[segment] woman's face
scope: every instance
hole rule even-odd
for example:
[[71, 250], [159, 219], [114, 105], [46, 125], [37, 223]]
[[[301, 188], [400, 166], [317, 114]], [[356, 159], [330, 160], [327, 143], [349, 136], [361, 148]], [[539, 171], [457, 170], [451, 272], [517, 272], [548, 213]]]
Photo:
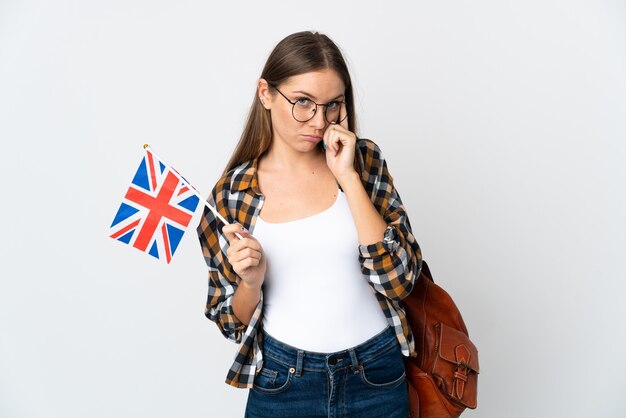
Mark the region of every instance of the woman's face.
[[286, 146], [300, 152], [309, 152], [317, 148], [328, 125], [324, 115], [325, 106], [318, 106], [313, 118], [305, 122], [295, 120], [292, 113], [293, 105], [279, 93], [283, 94], [292, 102], [307, 103], [307, 99], [319, 104], [325, 104], [335, 101], [345, 101], [345, 85], [339, 76], [334, 70], [326, 69], [318, 71], [310, 72], [290, 77], [277, 87], [280, 93], [274, 89], [261, 89], [260, 93], [266, 108], [271, 110], [271, 115], [273, 131], [273, 146]]

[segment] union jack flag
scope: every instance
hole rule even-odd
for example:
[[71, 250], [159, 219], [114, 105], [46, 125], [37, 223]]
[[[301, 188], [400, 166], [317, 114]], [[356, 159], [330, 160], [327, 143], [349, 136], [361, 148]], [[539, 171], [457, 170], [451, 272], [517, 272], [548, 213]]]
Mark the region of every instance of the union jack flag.
[[172, 168], [160, 161], [147, 147], [144, 156], [116, 215], [110, 227], [110, 237], [148, 253], [158, 259], [164, 259], [169, 263], [180, 242], [185, 231], [190, 222], [199, 202], [198, 196], [192, 186]]

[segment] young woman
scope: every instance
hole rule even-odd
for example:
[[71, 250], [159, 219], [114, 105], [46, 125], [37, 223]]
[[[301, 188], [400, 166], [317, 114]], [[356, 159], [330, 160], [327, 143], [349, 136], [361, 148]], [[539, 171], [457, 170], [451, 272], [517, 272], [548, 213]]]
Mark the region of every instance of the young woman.
[[206, 316], [217, 324], [223, 334], [241, 345], [225, 381], [236, 387], [249, 388], [246, 417], [407, 417], [407, 389], [402, 357], [416, 352], [400, 300], [409, 293], [421, 267], [421, 254], [406, 213], [379, 148], [372, 140], [357, 138], [352, 85], [348, 70], [339, 48], [325, 35], [302, 31], [284, 38], [270, 54], [258, 83], [249, 117], [237, 148], [208, 200], [231, 224], [224, 227], [209, 210], [205, 211], [197, 231], [209, 270], [209, 289]]

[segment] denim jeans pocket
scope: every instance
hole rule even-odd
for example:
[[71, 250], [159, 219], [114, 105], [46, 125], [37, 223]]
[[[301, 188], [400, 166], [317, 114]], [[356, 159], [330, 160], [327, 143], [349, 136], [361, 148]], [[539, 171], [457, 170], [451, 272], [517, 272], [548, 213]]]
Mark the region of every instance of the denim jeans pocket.
[[405, 381], [405, 370], [402, 355], [399, 346], [397, 342], [382, 353], [370, 359], [365, 360], [359, 367], [362, 381], [367, 385], [374, 388], [393, 388], [399, 385]]
[[268, 395], [281, 393], [287, 389], [293, 381], [294, 369], [288, 365], [281, 363], [283, 362], [276, 361], [269, 356], [265, 356], [263, 367], [255, 377], [253, 386], [253, 390]]

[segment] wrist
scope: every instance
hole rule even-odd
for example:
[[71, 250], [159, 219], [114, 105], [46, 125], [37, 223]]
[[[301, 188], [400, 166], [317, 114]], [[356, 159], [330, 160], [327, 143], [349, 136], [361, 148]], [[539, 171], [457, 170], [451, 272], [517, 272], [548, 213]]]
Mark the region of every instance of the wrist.
[[262, 282], [257, 285], [258, 284], [252, 284], [246, 281], [242, 280], [238, 286], [248, 293], [254, 294], [256, 293], [260, 293], [261, 288], [262, 286]]
[[360, 177], [356, 171], [353, 170], [349, 172], [344, 174], [337, 177], [337, 181], [344, 190], [354, 184], [358, 184], [362, 183]]

